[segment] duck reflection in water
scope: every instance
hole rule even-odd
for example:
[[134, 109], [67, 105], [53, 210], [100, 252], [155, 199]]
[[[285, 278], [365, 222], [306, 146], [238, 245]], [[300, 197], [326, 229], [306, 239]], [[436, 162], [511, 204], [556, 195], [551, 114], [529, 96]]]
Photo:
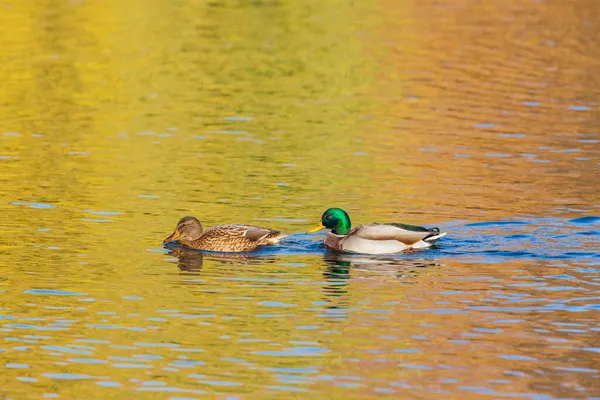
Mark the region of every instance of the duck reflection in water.
[[177, 258], [177, 265], [180, 270], [185, 271], [191, 272], [195, 272], [199, 273], [201, 271], [203, 264], [203, 253], [196, 251], [192, 251], [181, 248], [171, 248], [168, 254], [176, 258]]
[[187, 249], [182, 247], [170, 246], [169, 248], [170, 252], [168, 254], [176, 258], [177, 258], [177, 266], [182, 271], [200, 273], [203, 267], [205, 261], [217, 261], [223, 264], [233, 265], [246, 264], [269, 263], [274, 261], [269, 257], [246, 254], [220, 253], [207, 253], [199, 251]]
[[436, 267], [440, 265], [439, 260], [420, 258], [409, 258], [389, 256], [368, 256], [334, 252], [326, 252], [323, 258], [327, 268], [322, 272], [326, 283], [323, 287], [325, 298], [330, 304], [327, 308], [331, 310], [339, 310], [334, 313], [328, 313], [337, 318], [345, 317], [344, 309], [348, 308], [346, 296], [352, 275], [356, 276], [366, 272], [369, 279], [383, 279], [392, 276], [405, 282], [407, 278], [411, 279], [425, 272], [428, 267]]
[[326, 252], [323, 258], [325, 262], [329, 267], [329, 270], [337, 275], [342, 274], [349, 276], [351, 268], [360, 271], [369, 271], [376, 272], [380, 276], [392, 274], [399, 278], [405, 277], [409, 275], [421, 272], [416, 269], [422, 268], [433, 267], [441, 265], [437, 259], [418, 258], [412, 258], [389, 256], [368, 256], [356, 254], [332, 252]]

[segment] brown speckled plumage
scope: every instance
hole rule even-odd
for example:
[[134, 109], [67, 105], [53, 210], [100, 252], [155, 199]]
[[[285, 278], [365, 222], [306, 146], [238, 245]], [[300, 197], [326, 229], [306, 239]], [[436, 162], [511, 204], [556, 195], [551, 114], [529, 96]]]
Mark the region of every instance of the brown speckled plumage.
[[162, 242], [165, 243], [176, 240], [186, 247], [201, 250], [220, 252], [249, 252], [254, 250], [263, 245], [272, 245], [278, 243], [285, 235], [278, 231], [256, 226], [235, 224], [215, 226], [203, 231], [202, 226], [196, 218], [192, 217], [184, 217], [179, 221], [175, 230], [172, 234]]

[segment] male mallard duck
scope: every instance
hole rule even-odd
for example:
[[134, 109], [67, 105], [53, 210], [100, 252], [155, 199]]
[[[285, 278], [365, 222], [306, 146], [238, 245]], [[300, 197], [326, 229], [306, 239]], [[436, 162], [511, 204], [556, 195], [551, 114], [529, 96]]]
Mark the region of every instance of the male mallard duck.
[[212, 227], [203, 232], [203, 228], [199, 220], [191, 216], [186, 216], [179, 221], [174, 232], [162, 242], [163, 244], [177, 240], [185, 247], [201, 250], [220, 252], [247, 252], [252, 251], [262, 245], [270, 245], [278, 243], [286, 235], [274, 230], [255, 226], [234, 224], [226, 225], [220, 225]]
[[339, 208], [330, 208], [322, 215], [320, 223], [307, 232], [311, 233], [327, 228], [332, 230], [325, 235], [324, 244], [332, 250], [369, 254], [388, 254], [401, 252], [410, 249], [428, 248], [437, 240], [447, 234], [441, 233], [438, 228], [426, 228], [418, 226], [397, 223], [381, 224], [376, 223], [360, 225], [351, 230], [351, 222], [347, 213]]

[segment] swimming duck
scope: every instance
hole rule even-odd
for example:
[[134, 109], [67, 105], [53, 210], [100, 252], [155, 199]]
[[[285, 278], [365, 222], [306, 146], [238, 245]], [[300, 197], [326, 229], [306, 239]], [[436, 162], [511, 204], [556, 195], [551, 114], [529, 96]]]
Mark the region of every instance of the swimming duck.
[[446, 233], [440, 233], [439, 228], [428, 228], [405, 224], [396, 223], [380, 224], [376, 223], [360, 225], [352, 229], [350, 218], [346, 211], [339, 208], [330, 208], [324, 212], [318, 225], [308, 231], [309, 234], [326, 228], [332, 230], [325, 235], [324, 244], [332, 250], [368, 254], [388, 254], [401, 252], [410, 249], [417, 249], [429, 247], [438, 239], [446, 235]]
[[214, 226], [204, 231], [202, 226], [199, 220], [192, 216], [186, 216], [179, 221], [174, 232], [168, 237], [164, 239], [163, 244], [177, 240], [185, 247], [200, 250], [219, 252], [247, 252], [252, 251], [260, 246], [277, 244], [283, 237], [288, 236], [277, 231], [255, 226], [234, 224]]

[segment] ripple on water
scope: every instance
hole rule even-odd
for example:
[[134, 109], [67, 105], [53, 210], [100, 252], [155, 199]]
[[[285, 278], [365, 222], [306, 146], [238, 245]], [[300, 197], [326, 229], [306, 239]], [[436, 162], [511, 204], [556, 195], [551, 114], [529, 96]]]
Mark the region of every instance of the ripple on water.
[[38, 379], [33, 377], [17, 377], [16, 379], [23, 382], [38, 382]]
[[109, 362], [105, 360], [96, 359], [82, 358], [81, 358], [71, 358], [67, 360], [70, 362], [76, 363], [93, 364], [105, 364]]
[[93, 352], [79, 349], [74, 349], [67, 347], [46, 345], [44, 346], [39, 347], [46, 350], [56, 351], [54, 352], [68, 353], [84, 355], [89, 355], [93, 354]]
[[192, 389], [184, 389], [175, 387], [155, 386], [143, 386], [136, 389], [137, 391], [150, 392], [164, 392], [171, 393], [173, 392], [188, 393], [203, 395], [208, 393], [204, 390]]
[[81, 220], [85, 222], [102, 223], [108, 223], [113, 222], [113, 220], [107, 219], [103, 219], [85, 218], [81, 218]]
[[122, 384], [117, 382], [111, 381], [99, 381], [95, 383], [99, 386], [108, 387], [121, 387], [122, 385]]
[[153, 368], [153, 366], [148, 364], [130, 363], [113, 363], [112, 366], [116, 368], [129, 369], [137, 369], [141, 368], [142, 369], [146, 369]]
[[60, 373], [43, 373], [42, 376], [52, 379], [63, 380], [76, 380], [91, 379], [94, 377], [93, 376], [82, 374]]
[[251, 354], [278, 357], [282, 356], [285, 357], [309, 357], [320, 356], [331, 351], [328, 349], [312, 347], [295, 347], [293, 348], [288, 348], [281, 350], [272, 350], [252, 351]]
[[578, 111], [587, 111], [591, 110], [591, 107], [582, 105], [572, 105], [568, 107], [569, 110]]
[[224, 120], [233, 121], [251, 121], [255, 118], [252, 117], [244, 116], [227, 116], [229, 117], [224, 117]]
[[23, 293], [41, 295], [46, 295], [67, 296], [77, 296], [86, 295], [86, 293], [60, 290], [48, 289], [27, 289], [29, 290], [24, 290]]
[[27, 369], [31, 368], [30, 366], [26, 364], [10, 363], [6, 363], [5, 366], [6, 368], [21, 369]]
[[35, 202], [31, 202], [15, 201], [16, 202], [12, 202], [9, 204], [16, 205], [25, 205], [31, 207], [29, 208], [46, 209], [52, 209], [57, 207], [51, 204]]
[[584, 216], [586, 217], [581, 217], [569, 220], [569, 222], [576, 224], [593, 224], [600, 223], [600, 216]]
[[463, 225], [466, 227], [484, 227], [505, 226], [522, 225], [526, 225], [530, 223], [523, 221], [490, 221], [488, 222], [484, 222], [468, 223]]

